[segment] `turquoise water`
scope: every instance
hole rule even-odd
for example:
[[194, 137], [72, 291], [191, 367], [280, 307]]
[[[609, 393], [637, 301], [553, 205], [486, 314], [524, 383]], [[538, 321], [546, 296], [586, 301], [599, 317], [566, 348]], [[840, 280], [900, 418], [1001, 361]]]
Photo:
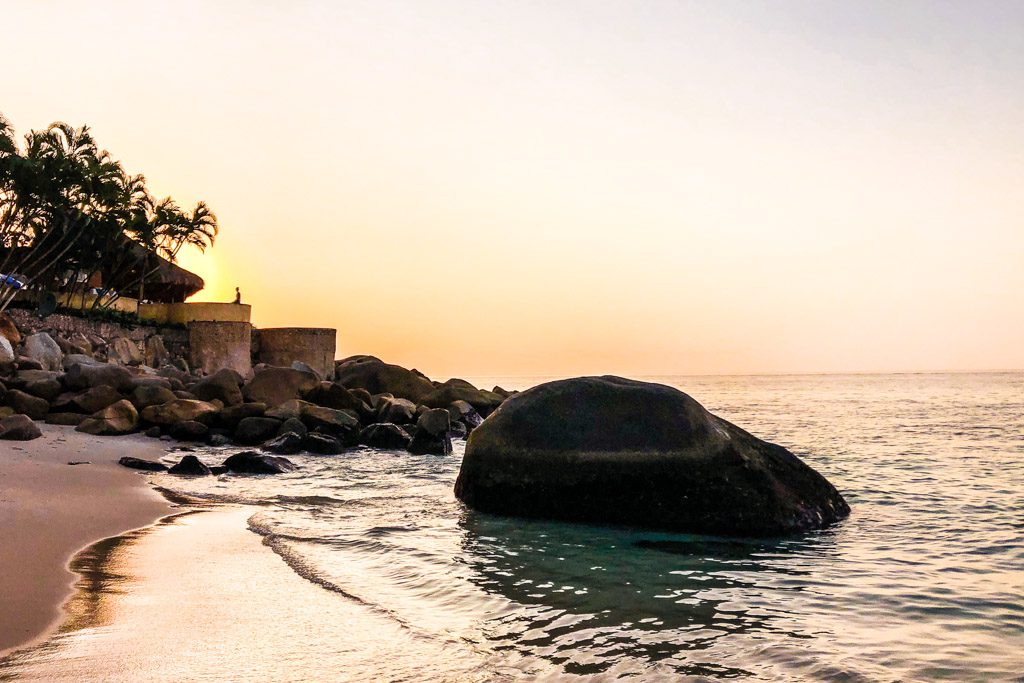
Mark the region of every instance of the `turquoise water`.
[[[826, 531], [785, 539], [750, 541], [500, 518], [468, 511], [451, 494], [465, 444], [447, 458], [365, 450], [334, 457], [295, 456], [303, 470], [276, 478], [158, 479], [188, 494], [259, 506], [247, 523], [291, 569], [322, 588], [323, 601], [344, 600], [437, 646], [436, 661], [404, 661], [400, 655], [377, 663], [379, 679], [435, 679], [450, 656], [453, 678], [656, 679], [686, 676], [762, 680], [1020, 680], [1024, 657], [1024, 373], [999, 374], [657, 378], [691, 394], [712, 411], [759, 436], [790, 448], [833, 482], [853, 507], [851, 518]], [[343, 680], [348, 656], [323, 647], [322, 655]], [[487, 379], [518, 389], [534, 380]]]

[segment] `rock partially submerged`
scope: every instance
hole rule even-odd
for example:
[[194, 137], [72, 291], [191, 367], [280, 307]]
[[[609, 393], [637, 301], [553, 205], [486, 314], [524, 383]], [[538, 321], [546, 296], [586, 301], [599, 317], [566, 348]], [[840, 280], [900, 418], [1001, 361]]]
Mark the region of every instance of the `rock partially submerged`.
[[786, 449], [761, 440], [709, 412], [689, 396], [671, 387], [613, 377], [586, 377], [546, 383], [512, 397], [471, 433], [455, 490], [456, 496], [472, 508], [494, 513], [592, 523], [619, 524], [681, 532], [750, 536], [775, 536], [825, 527], [849, 515], [849, 505], [827, 480]]
[[243, 451], [227, 458], [223, 464], [230, 472], [236, 473], [259, 474], [278, 474], [292, 471], [296, 468], [292, 462], [285, 458], [277, 456], [263, 454], [252, 451]]
[[125, 456], [118, 460], [119, 464], [125, 467], [147, 471], [164, 472], [168, 470], [167, 466], [159, 462], [129, 456]]

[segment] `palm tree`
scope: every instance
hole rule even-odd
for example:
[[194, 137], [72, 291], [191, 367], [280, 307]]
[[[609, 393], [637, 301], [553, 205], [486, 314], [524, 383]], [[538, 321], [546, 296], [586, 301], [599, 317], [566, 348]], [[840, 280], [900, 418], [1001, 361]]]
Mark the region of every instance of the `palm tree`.
[[[105, 151], [99, 149], [87, 125], [77, 128], [58, 121], [42, 131], [29, 131], [20, 148], [8, 121], [0, 115], [0, 273], [16, 272], [32, 288], [54, 288], [73, 293], [84, 285], [83, 276], [102, 271], [107, 292], [95, 301], [94, 308], [109, 307], [120, 295], [114, 290], [133, 291], [137, 287], [141, 299], [147, 279], [157, 270], [149, 264], [153, 253], [173, 262], [182, 248], [188, 244], [203, 250], [213, 244], [218, 231], [217, 218], [205, 203], [199, 202], [191, 214], [181, 210], [171, 197], [157, 202], [149, 195], [143, 175], [130, 175]], [[17, 292], [0, 281], [0, 312], [6, 307]]]

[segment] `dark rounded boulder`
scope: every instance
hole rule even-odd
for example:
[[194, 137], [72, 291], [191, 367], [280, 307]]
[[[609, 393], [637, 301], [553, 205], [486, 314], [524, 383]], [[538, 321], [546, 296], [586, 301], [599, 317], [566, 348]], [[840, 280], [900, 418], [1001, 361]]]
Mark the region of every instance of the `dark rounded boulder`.
[[316, 432], [309, 432], [303, 440], [303, 446], [307, 452], [322, 455], [336, 455], [342, 453], [345, 448], [341, 441], [336, 438], [329, 435]]
[[198, 476], [203, 476], [212, 474], [211, 469], [194, 455], [186, 455], [176, 464], [167, 471], [171, 474]]
[[786, 449], [761, 440], [707, 411], [689, 395], [667, 386], [607, 376], [578, 378], [547, 383], [513, 396], [471, 433], [455, 489], [455, 496], [474, 509], [493, 513], [591, 523], [618, 524], [680, 532], [748, 536], [776, 536], [825, 527], [849, 515], [849, 505], [827, 480]]
[[167, 466], [162, 463], [130, 456], [125, 456], [117, 460], [119, 464], [125, 467], [147, 471], [155, 471], [164, 472], [168, 470]]
[[209, 427], [201, 422], [189, 420], [170, 425], [168, 432], [173, 438], [179, 441], [206, 442], [209, 434]]
[[417, 402], [434, 390], [434, 385], [420, 373], [395, 365], [385, 363], [374, 357], [364, 356], [342, 362], [337, 365], [337, 382], [348, 389], [364, 389], [371, 394], [389, 393], [395, 397], [402, 398]]
[[299, 453], [302, 449], [303, 445], [303, 436], [293, 431], [287, 431], [264, 443], [262, 448], [268, 452], [280, 455], [291, 455]]
[[0, 439], [4, 440], [21, 441], [33, 440], [42, 436], [41, 431], [31, 418], [23, 414], [15, 414], [0, 419]]
[[44, 399], [29, 394], [19, 390], [11, 389], [6, 391], [3, 397], [3, 403], [12, 408], [16, 413], [23, 414], [34, 420], [42, 420], [50, 409], [50, 403]]
[[258, 453], [253, 451], [244, 451], [228, 457], [222, 465], [229, 471], [234, 473], [255, 474], [276, 474], [288, 472], [295, 469], [295, 465], [286, 458]]
[[257, 445], [275, 436], [282, 422], [276, 419], [264, 417], [246, 417], [238, 422], [233, 434], [236, 442], [243, 445]]
[[359, 443], [370, 447], [384, 449], [406, 449], [409, 445], [411, 439], [407, 432], [397, 425], [390, 423], [374, 423], [361, 430], [358, 437]]

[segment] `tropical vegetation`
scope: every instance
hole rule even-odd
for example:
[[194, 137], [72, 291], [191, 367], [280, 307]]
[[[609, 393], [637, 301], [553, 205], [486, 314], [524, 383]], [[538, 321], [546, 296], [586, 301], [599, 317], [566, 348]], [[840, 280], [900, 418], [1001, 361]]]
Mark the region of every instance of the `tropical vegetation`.
[[[148, 192], [144, 175], [131, 175], [105, 150], [100, 149], [87, 125], [76, 128], [61, 122], [25, 134], [20, 144], [9, 122], [0, 114], [0, 311], [4, 310], [23, 288], [35, 293], [58, 292], [98, 312], [113, 305], [122, 296], [144, 298], [146, 285], [158, 270], [162, 259], [174, 263], [181, 249], [190, 245], [203, 251], [214, 243], [218, 230], [217, 216], [201, 201], [190, 211], [182, 209], [171, 197], [156, 199]], [[97, 274], [103, 285], [94, 289]], [[83, 296], [88, 289], [94, 296]]]

